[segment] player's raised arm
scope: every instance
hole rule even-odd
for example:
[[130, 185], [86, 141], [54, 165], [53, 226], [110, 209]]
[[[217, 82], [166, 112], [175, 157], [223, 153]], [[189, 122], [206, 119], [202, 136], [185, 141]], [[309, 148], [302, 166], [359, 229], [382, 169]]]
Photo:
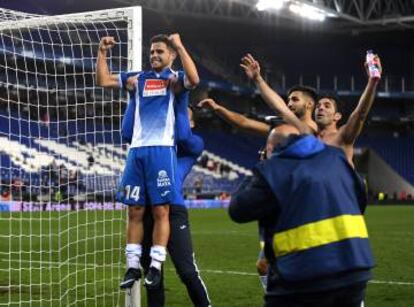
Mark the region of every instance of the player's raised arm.
[[195, 63], [194, 62], [184, 46], [178, 33], [174, 33], [169, 36], [169, 39], [176, 50], [178, 55], [180, 58], [186, 77], [184, 81], [184, 86], [187, 88], [193, 88], [198, 85], [200, 81]]
[[103, 37], [100, 42], [99, 47], [97, 58], [96, 69], [96, 77], [97, 85], [99, 86], [113, 88], [119, 88], [119, 80], [118, 75], [110, 73], [107, 61], [107, 54], [108, 50], [112, 48], [116, 43], [114, 37], [107, 37]]
[[267, 136], [270, 130], [270, 125], [256, 120], [250, 119], [243, 115], [229, 110], [222, 106], [218, 104], [212, 99], [207, 99], [201, 100], [198, 104], [199, 107], [207, 108], [215, 112], [217, 115], [230, 124], [235, 127], [243, 130], [247, 132], [264, 136]]
[[[365, 67], [367, 71], [368, 77], [368, 81], [364, 91], [360, 98], [359, 102], [357, 106], [350, 116], [346, 124], [341, 127], [339, 134], [340, 141], [344, 144], [350, 145], [354, 143], [356, 139], [359, 135], [361, 131], [374, 101], [378, 84], [380, 80], [380, 77], [371, 77], [368, 71], [367, 63], [365, 63]], [[376, 54], [374, 60], [379, 71], [382, 75], [382, 67], [380, 59]]]
[[283, 99], [273, 90], [271, 88], [263, 78], [261, 75], [259, 63], [255, 60], [251, 54], [248, 54], [242, 58], [240, 66], [242, 67], [249, 79], [253, 80], [260, 92], [263, 99], [270, 107], [281, 115], [286, 122], [294, 126], [302, 133], [313, 133], [312, 129], [306, 124], [300, 121], [300, 120], [287, 106]]

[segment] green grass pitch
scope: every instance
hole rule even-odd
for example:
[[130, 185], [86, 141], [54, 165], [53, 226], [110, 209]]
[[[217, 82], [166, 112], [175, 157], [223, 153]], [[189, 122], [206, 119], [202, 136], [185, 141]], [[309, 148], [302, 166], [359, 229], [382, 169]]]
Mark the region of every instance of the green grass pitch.
[[[83, 211], [79, 212], [64, 212], [0, 213], [0, 306], [123, 306], [123, 293], [118, 290], [118, 284], [124, 270], [124, 257], [123, 253], [125, 212], [115, 211]], [[190, 210], [190, 219], [197, 262], [214, 306], [261, 306], [263, 293], [255, 272], [255, 263], [258, 251], [257, 228], [255, 223], [240, 225], [231, 222], [224, 210], [199, 210]], [[374, 281], [368, 285], [366, 306], [383, 307], [381, 306], [404, 307], [414, 306], [414, 206], [396, 206], [380, 207], [370, 206], [367, 211], [366, 215], [371, 241], [377, 264], [374, 273]], [[167, 306], [191, 306], [186, 290], [177, 277], [170, 261], [166, 262], [166, 288]]]

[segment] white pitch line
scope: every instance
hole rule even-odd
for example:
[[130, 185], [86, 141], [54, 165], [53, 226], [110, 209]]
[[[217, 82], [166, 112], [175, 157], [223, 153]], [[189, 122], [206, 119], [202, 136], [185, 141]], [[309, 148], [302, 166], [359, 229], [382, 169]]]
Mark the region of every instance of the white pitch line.
[[[223, 274], [239, 275], [246, 276], [258, 276], [258, 274], [257, 273], [253, 273], [234, 271], [233, 271], [211, 270], [208, 269], [204, 270], [200, 270], [200, 273], [204, 272], [208, 273]], [[374, 284], [382, 284], [399, 285], [403, 285], [414, 286], [414, 282], [406, 282], [386, 281], [376, 280], [372, 280], [368, 282]], [[175, 269], [170, 269], [173, 270]]]
[[[66, 265], [82, 266], [86, 266], [91, 268], [110, 267], [115, 264], [104, 264], [102, 265], [90, 263], [80, 263], [62, 262], [64, 263], [49, 261], [35, 261], [12, 259], [1, 258], [0, 261], [3, 262], [10, 262], [33, 263], [37, 263], [44, 264], [47, 266], [52, 266], [55, 268]], [[201, 273], [224, 274], [228, 275], [251, 276], [258, 276], [257, 273], [245, 272], [240, 271], [222, 270], [218, 270], [204, 269], [199, 271]], [[410, 286], [414, 286], [414, 282], [406, 282], [390, 281], [376, 280], [372, 280], [368, 282], [371, 284], [382, 284], [393, 285]], [[168, 271], [175, 271], [175, 268], [169, 268]]]
[[372, 280], [368, 282], [372, 284], [381, 284], [398, 285], [403, 285], [414, 286], [414, 282], [403, 282], [389, 281], [373, 280]]
[[[237, 271], [230, 271], [216, 270], [204, 269], [199, 271], [201, 272], [199, 273], [207, 272], [205, 273], [222, 274], [234, 275], [251, 276], [258, 276], [258, 274], [256, 273], [243, 272]], [[174, 270], [173, 268], [172, 270]]]

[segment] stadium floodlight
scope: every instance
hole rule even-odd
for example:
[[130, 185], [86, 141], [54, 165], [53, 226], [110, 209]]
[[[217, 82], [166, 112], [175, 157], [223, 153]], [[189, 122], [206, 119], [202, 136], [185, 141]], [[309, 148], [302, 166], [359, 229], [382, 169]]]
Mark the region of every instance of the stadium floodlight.
[[328, 17], [337, 17], [331, 12], [327, 12], [321, 7], [310, 3], [306, 3], [300, 0], [259, 0], [256, 5], [257, 10], [261, 11], [268, 10], [276, 10], [287, 9], [294, 14], [306, 19], [322, 22]]
[[257, 10], [261, 11], [274, 9], [272, 10], [277, 10], [281, 9], [288, 0], [259, 0], [257, 4], [256, 5]]
[[324, 11], [315, 7], [314, 6], [302, 3], [293, 3], [289, 5], [289, 10], [294, 13], [304, 18], [312, 20], [321, 22], [325, 20], [327, 15]]

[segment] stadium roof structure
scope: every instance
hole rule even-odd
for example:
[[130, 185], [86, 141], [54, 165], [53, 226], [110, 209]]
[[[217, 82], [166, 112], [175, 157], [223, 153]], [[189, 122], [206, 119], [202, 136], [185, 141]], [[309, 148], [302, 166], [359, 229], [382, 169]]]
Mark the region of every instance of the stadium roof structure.
[[[23, 11], [50, 15], [84, 11], [139, 5], [148, 10], [167, 15], [189, 16], [211, 20], [218, 19], [255, 25], [296, 27], [305, 25], [307, 29], [331, 32], [353, 32], [403, 30], [414, 30], [414, 0], [263, 0], [267, 3], [283, 2], [283, 7], [278, 10], [257, 10], [258, 0], [104, 0], [90, 0], [86, 1], [78, 0], [22, 0], [16, 1], [0, 0], [0, 7], [4, 7]], [[301, 18], [290, 9], [292, 5], [311, 7], [327, 16], [325, 22], [321, 23], [307, 21]]]
[[126, 5], [140, 5], [145, 8], [168, 14], [190, 15], [200, 17], [226, 19], [236, 19], [243, 22], [269, 25], [276, 24], [282, 24], [284, 20], [289, 20], [293, 23], [304, 23], [300, 19], [287, 8], [292, 4], [310, 6], [330, 16], [327, 20], [327, 26], [317, 27], [322, 30], [343, 32], [352, 31], [370, 31], [414, 29], [414, 0], [270, 0], [274, 2], [285, 2], [285, 7], [279, 10], [273, 10], [259, 11], [256, 7], [258, 0], [141, 0], [112, 0], [115, 2]]

